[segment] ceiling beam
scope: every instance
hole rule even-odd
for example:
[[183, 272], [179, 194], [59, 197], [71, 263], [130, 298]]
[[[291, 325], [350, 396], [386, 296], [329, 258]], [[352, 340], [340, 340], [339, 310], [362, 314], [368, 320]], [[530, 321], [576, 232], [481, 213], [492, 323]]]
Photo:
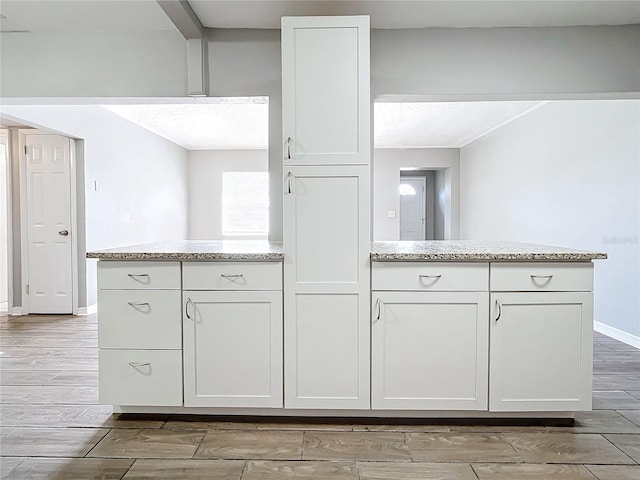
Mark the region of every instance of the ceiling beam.
[[157, 2], [169, 18], [175, 25], [180, 32], [187, 40], [205, 37], [205, 29], [199, 18], [190, 5], [187, 0], [157, 0]]
[[187, 0], [157, 0], [157, 2], [187, 41], [187, 94], [190, 96], [207, 96], [209, 88], [208, 57], [208, 42], [206, 36], [206, 30]]

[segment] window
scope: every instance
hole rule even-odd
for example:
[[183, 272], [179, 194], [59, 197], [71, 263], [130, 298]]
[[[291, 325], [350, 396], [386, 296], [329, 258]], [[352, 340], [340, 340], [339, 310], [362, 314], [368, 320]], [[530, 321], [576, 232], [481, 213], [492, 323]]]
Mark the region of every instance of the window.
[[223, 175], [223, 193], [222, 197], [223, 215], [223, 236], [267, 236], [269, 229], [269, 176], [267, 171], [225, 171]]

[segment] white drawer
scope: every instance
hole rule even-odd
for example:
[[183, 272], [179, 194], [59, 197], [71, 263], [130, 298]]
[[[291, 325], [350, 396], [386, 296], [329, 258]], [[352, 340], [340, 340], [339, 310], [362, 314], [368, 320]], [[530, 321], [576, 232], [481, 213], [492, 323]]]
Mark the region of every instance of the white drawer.
[[550, 263], [529, 262], [525, 263], [491, 263], [490, 284], [491, 291], [511, 291], [515, 292], [536, 291], [583, 291], [587, 292], [593, 290], [593, 266], [592, 262], [568, 263]]
[[105, 261], [103, 260], [98, 262], [98, 289], [181, 289], [180, 262], [124, 261]]
[[98, 294], [98, 335], [100, 348], [167, 349], [180, 349], [182, 336], [181, 292], [177, 290], [100, 290]]
[[120, 350], [100, 349], [99, 354], [99, 403], [117, 405], [168, 406], [182, 406], [182, 352], [178, 350]]
[[183, 262], [183, 290], [282, 290], [282, 262]]
[[489, 268], [487, 263], [462, 263], [440, 262], [372, 262], [372, 290], [384, 290], [389, 291], [398, 290], [421, 291], [488, 291]]

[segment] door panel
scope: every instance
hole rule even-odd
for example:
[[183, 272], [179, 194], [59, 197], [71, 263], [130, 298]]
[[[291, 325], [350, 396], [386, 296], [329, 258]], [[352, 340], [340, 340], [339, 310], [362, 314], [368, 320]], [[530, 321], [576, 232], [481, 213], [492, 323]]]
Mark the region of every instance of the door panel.
[[282, 25], [283, 113], [284, 165], [307, 165], [370, 164], [370, 101], [369, 30], [369, 18], [364, 16], [354, 17], [283, 17]]
[[185, 306], [184, 329], [185, 406], [254, 407], [282, 407], [282, 292], [208, 292], [184, 291]]
[[71, 232], [71, 193], [70, 142], [68, 138], [55, 135], [25, 135], [26, 154], [28, 249], [29, 313], [73, 313], [73, 284]]
[[488, 398], [488, 302], [487, 293], [439, 293], [373, 292], [372, 361], [372, 409], [385, 409], [487, 410]]
[[286, 377], [285, 381], [286, 403], [287, 408], [367, 408], [369, 403], [368, 396], [368, 323], [360, 322], [363, 299], [357, 294], [306, 294], [300, 293], [295, 296], [295, 317], [289, 319], [287, 324]]
[[591, 408], [592, 293], [557, 292], [549, 293], [535, 292], [531, 293], [510, 293], [492, 294], [493, 316], [491, 323], [491, 363], [490, 407], [492, 411], [571, 411]]

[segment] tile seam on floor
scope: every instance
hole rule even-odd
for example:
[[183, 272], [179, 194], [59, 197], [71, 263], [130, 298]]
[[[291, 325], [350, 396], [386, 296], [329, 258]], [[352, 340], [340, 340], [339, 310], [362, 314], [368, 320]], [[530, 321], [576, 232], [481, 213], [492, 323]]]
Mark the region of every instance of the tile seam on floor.
[[640, 435], [636, 434], [600, 434], [601, 436], [622, 453], [633, 462], [632, 465], [640, 465], [640, 462], [637, 461], [619, 447], [611, 440], [605, 435], [624, 435], [639, 436], [640, 439]]

